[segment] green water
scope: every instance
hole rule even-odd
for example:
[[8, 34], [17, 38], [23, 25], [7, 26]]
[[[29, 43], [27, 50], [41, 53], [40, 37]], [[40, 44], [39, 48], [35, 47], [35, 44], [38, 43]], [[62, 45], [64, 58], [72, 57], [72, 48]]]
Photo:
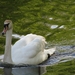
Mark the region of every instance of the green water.
[[[1, 33], [3, 29], [3, 23], [5, 19], [11, 19], [13, 22], [13, 33], [19, 34], [21, 35], [25, 35], [31, 33], [37, 34], [41, 35], [45, 37], [49, 44], [54, 45], [75, 45], [75, 0], [17, 0], [19, 1], [15, 0], [14, 1], [12, 0], [0, 0], [0, 31]], [[5, 53], [4, 52], [5, 41], [5, 37], [2, 37], [0, 32], [0, 55], [1, 54]], [[52, 25], [58, 25], [58, 27], [54, 29], [51, 28]], [[12, 44], [14, 44], [14, 42], [18, 40], [13, 38]], [[59, 27], [63, 26], [65, 27], [61, 28]], [[64, 65], [63, 63], [62, 67]], [[61, 71], [56, 71], [59, 72]], [[66, 74], [69, 75], [71, 74]], [[55, 75], [54, 73], [53, 75]], [[51, 18], [53, 19], [50, 19]], [[75, 71], [74, 72], [75, 74]], [[50, 72], [49, 73], [50, 75]]]

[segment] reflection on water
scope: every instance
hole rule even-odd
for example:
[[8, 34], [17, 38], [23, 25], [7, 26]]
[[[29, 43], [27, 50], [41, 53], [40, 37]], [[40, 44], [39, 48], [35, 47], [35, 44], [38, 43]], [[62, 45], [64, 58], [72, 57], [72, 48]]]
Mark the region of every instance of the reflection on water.
[[12, 69], [12, 74], [15, 75], [40, 75], [45, 72], [45, 69], [47, 68], [43, 67], [24, 67], [20, 68], [16, 68]]
[[[46, 72], [46, 67], [21, 67], [17, 68], [3, 68], [1, 73], [0, 74], [1, 75], [41, 75]], [[3, 72], [3, 73], [2, 74], [2, 72]]]
[[3, 68], [4, 74], [5, 75], [12, 75], [12, 74], [11, 71], [12, 73], [12, 68]]

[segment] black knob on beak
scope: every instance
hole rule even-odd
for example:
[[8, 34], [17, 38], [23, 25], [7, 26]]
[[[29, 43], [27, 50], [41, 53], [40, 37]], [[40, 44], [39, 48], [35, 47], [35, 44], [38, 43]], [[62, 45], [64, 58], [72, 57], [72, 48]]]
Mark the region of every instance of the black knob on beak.
[[2, 32], [2, 36], [3, 35], [6, 33]]

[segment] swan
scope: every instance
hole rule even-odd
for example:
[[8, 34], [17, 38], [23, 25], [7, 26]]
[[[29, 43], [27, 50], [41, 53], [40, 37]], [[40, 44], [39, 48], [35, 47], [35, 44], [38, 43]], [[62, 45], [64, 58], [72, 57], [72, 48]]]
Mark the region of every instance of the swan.
[[11, 45], [12, 39], [12, 35], [13, 25], [11, 20], [5, 20], [4, 23], [4, 28], [2, 34], [2, 35], [6, 34], [6, 42], [4, 55], [3, 60], [4, 63], [17, 64], [29, 64], [34, 65], [39, 64], [46, 60], [55, 52], [55, 48], [47, 49], [48, 50], [43, 49], [45, 48], [45, 43], [48, 43], [44, 40], [46, 39], [42, 36], [34, 34], [29, 34], [25, 36], [19, 40], [12, 46]]

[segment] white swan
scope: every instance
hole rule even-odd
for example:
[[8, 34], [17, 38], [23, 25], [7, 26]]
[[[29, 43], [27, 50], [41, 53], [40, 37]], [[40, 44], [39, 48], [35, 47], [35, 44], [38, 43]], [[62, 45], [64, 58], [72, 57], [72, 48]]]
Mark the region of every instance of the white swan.
[[49, 55], [51, 55], [55, 52], [55, 48], [50, 49], [46, 50], [43, 48], [45, 48], [45, 44], [46, 42], [44, 37], [38, 35], [32, 34], [27, 35], [23, 38], [16, 42], [12, 47], [11, 49], [12, 32], [13, 26], [12, 25], [12, 21], [10, 20], [5, 20], [4, 23], [4, 29], [2, 33], [3, 34], [7, 33], [6, 34], [6, 40], [5, 51], [3, 61], [4, 63], [19, 64], [35, 64], [33, 65], [41, 63], [46, 60], [47, 60]]

